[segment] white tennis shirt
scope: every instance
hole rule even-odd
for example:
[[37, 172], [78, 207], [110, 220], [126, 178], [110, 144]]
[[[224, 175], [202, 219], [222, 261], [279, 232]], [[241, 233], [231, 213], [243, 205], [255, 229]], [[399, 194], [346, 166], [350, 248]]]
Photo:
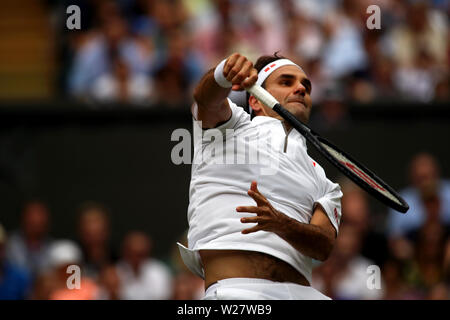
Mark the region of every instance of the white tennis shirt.
[[287, 242], [272, 232], [260, 231], [242, 235], [241, 230], [251, 227], [256, 224], [240, 223], [240, 218], [256, 214], [236, 212], [237, 206], [256, 206], [255, 202], [247, 193], [252, 181], [256, 181], [260, 192], [269, 200], [274, 208], [302, 223], [309, 223], [315, 206], [319, 204], [323, 207], [336, 231], [338, 231], [341, 214], [340, 200], [342, 195], [339, 185], [330, 181], [319, 164], [308, 156], [305, 138], [294, 129], [287, 134], [281, 120], [265, 116], [256, 116], [251, 120], [249, 114], [228, 99], [232, 113], [231, 118], [225, 123], [214, 129], [201, 130], [198, 122], [194, 120], [194, 130], [202, 133], [194, 136], [194, 154], [190, 186], [188, 214], [188, 249], [179, 244], [181, 256], [189, 269], [199, 276], [204, 277], [198, 250], [215, 249], [244, 250], [262, 252], [278, 258], [288, 263], [300, 272], [311, 284], [312, 259], [298, 251]]

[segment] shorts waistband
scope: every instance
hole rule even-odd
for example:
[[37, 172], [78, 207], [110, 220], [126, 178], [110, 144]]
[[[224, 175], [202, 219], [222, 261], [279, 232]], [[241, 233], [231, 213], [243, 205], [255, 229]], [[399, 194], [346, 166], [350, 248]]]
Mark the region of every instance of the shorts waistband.
[[302, 287], [306, 287], [308, 288], [310, 286], [303, 286], [299, 284], [291, 282], [279, 282], [266, 279], [256, 278], [226, 278], [228, 279], [224, 279], [216, 281], [206, 288], [206, 291], [212, 290], [214, 288], [220, 285], [228, 286], [229, 285], [231, 286], [237, 284], [258, 284], [275, 285], [279, 284], [280, 285], [293, 285]]
[[270, 280], [257, 278], [229, 278], [220, 280], [210, 285], [205, 292], [205, 300], [217, 299], [217, 293], [220, 289], [222, 298], [227, 297], [234, 300], [237, 295], [239, 298], [250, 299], [324, 299], [328, 300], [329, 298], [310, 286], [303, 286], [299, 284], [290, 282], [278, 282]]

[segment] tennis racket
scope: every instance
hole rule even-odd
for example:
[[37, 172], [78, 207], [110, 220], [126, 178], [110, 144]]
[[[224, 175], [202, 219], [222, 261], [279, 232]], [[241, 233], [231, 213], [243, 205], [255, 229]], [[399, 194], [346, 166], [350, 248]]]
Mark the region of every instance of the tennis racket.
[[272, 95], [259, 85], [256, 84], [246, 90], [266, 106], [274, 110], [296, 129], [300, 133], [333, 165], [341, 171], [345, 175], [364, 190], [377, 199], [388, 206], [402, 213], [407, 213], [409, 206], [405, 201], [396, 191], [371, 171], [348, 154], [344, 152], [327, 140], [317, 134], [299, 120], [291, 113], [282, 106]]

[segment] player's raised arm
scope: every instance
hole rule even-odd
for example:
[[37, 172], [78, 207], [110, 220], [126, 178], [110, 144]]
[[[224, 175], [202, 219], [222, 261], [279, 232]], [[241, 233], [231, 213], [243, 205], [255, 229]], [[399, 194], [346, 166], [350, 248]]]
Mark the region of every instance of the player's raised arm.
[[231, 110], [227, 100], [230, 90], [240, 90], [252, 86], [257, 80], [258, 74], [251, 61], [238, 53], [234, 53], [225, 60], [220, 63], [215, 69], [212, 69], [205, 74], [195, 89], [194, 94], [194, 99], [196, 103], [192, 110], [193, 115], [196, 120], [202, 121], [203, 128], [213, 128], [229, 120], [231, 116]]

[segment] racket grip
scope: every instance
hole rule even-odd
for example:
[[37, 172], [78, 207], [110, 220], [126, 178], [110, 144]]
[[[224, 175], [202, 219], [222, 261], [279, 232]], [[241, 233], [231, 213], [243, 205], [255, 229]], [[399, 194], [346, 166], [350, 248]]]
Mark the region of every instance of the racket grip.
[[286, 109], [281, 106], [280, 104], [276, 104], [273, 109], [275, 111], [280, 115], [298, 131], [303, 135], [307, 135], [307, 134], [311, 133], [311, 130], [291, 113]]
[[278, 102], [272, 95], [259, 85], [255, 84], [251, 87], [246, 89], [248, 92], [268, 107], [272, 109]]

